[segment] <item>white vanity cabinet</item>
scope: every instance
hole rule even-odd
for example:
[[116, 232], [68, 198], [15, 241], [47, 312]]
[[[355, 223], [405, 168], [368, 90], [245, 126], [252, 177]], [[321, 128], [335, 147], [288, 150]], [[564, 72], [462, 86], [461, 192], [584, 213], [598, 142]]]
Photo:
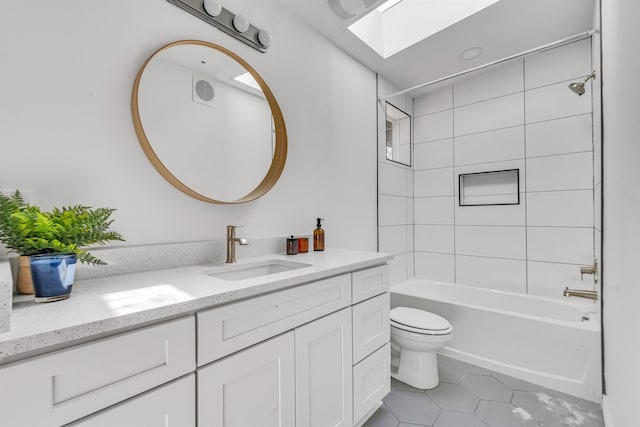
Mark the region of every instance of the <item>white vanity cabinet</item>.
[[[60, 426], [77, 420], [194, 371], [195, 367], [195, 324], [193, 315], [185, 318], [168, 322], [58, 351], [0, 368], [0, 425], [14, 427]], [[175, 395], [178, 400], [187, 396]]]
[[114, 406], [76, 422], [67, 425], [67, 427], [196, 427], [195, 400], [196, 387], [195, 374], [190, 375]]
[[330, 278], [211, 309], [198, 314], [198, 427], [242, 427], [246, 426], [277, 427], [349, 427], [359, 424], [376, 410], [380, 401], [390, 390], [389, 305], [389, 267], [385, 265]]
[[349, 427], [362, 424], [377, 408], [381, 399], [390, 391], [389, 308], [389, 266], [379, 265], [326, 278], [198, 311], [191, 315], [56, 351], [0, 367], [0, 426], [15, 427], [272, 427]]

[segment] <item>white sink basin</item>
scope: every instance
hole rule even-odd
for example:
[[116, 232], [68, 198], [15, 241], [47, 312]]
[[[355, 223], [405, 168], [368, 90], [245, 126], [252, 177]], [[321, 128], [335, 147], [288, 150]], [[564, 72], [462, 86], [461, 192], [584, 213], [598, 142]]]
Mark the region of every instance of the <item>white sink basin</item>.
[[274, 259], [238, 264], [230, 264], [213, 268], [204, 272], [207, 275], [221, 279], [231, 281], [241, 280], [279, 273], [311, 266], [310, 264]]

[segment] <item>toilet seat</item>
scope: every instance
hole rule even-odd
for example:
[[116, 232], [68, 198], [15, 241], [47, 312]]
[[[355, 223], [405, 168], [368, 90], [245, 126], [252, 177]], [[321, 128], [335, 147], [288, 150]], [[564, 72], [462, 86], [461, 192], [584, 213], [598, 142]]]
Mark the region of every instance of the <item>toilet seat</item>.
[[453, 329], [450, 323], [442, 317], [426, 311], [407, 307], [397, 307], [392, 309], [390, 314], [391, 326], [404, 331], [425, 335], [446, 335], [451, 334]]

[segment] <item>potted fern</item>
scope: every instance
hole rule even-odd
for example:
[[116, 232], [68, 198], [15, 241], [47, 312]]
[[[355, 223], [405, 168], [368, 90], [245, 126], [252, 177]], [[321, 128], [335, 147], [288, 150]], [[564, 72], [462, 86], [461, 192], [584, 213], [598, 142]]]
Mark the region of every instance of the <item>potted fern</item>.
[[76, 261], [97, 265], [107, 264], [82, 248], [90, 245], [101, 244], [116, 240], [123, 241], [122, 236], [116, 232], [108, 230], [114, 220], [109, 219], [115, 209], [103, 208], [94, 209], [80, 205], [57, 208], [47, 212], [25, 202], [18, 190], [11, 197], [0, 193], [0, 242], [8, 249], [24, 257], [28, 256], [36, 302], [49, 302], [68, 298], [74, 279]]

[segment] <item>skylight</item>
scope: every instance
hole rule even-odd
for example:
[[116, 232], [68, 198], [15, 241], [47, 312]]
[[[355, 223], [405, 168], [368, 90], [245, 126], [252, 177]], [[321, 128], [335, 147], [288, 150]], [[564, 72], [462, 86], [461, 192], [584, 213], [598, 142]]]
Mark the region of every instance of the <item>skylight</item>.
[[347, 28], [381, 56], [387, 58], [400, 51], [462, 20], [495, 3], [500, 0], [388, 0], [387, 2], [351, 25]]

